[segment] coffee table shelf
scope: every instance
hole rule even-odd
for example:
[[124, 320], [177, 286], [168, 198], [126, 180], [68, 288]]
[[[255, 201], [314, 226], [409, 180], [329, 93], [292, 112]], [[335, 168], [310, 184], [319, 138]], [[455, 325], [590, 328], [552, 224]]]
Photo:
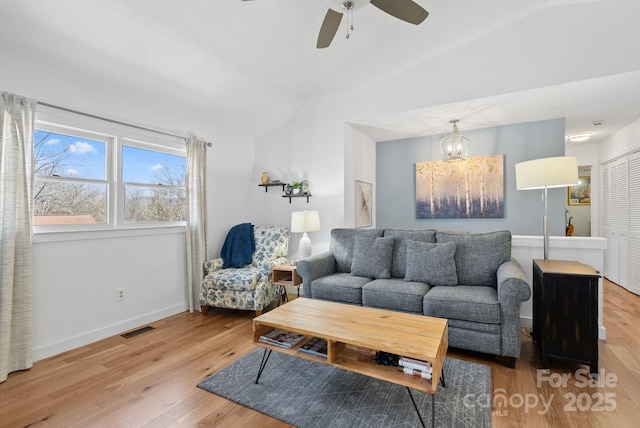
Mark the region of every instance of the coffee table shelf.
[[[436, 392], [447, 348], [447, 320], [419, 315], [369, 308], [311, 299], [300, 298], [277, 308], [254, 319], [254, 343], [259, 346], [298, 357], [339, 367], [354, 372], [434, 394]], [[430, 362], [432, 366], [432, 380], [406, 374], [396, 367], [378, 365], [373, 358], [376, 351], [382, 351]], [[276, 328], [306, 335], [306, 339], [289, 349], [259, 342], [259, 337]], [[324, 338], [327, 342], [328, 355], [326, 359], [300, 351], [300, 346], [313, 337]]]

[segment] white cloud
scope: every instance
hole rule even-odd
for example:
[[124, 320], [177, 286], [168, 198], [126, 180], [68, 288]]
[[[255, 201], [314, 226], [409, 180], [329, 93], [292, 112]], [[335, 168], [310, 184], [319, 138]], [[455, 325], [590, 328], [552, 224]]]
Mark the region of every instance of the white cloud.
[[90, 144], [82, 141], [78, 141], [69, 146], [69, 150], [71, 153], [78, 154], [83, 154], [93, 152], [97, 152], [97, 150]]
[[55, 145], [59, 143], [61, 141], [58, 139], [52, 138], [54, 139], [49, 139], [44, 143], [47, 145]]
[[153, 165], [150, 169], [154, 171], [158, 171], [163, 169], [165, 167], [161, 164], [160, 163]]
[[73, 177], [75, 177], [79, 175], [79, 172], [76, 170], [72, 169], [68, 169], [65, 171], [65, 175]]

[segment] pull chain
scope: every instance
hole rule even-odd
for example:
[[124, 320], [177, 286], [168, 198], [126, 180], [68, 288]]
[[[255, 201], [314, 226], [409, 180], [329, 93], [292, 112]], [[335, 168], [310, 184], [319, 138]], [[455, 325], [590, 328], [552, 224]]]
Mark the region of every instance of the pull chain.
[[350, 31], [354, 31], [353, 18], [353, 3], [349, 1], [344, 3], [343, 4], [343, 8], [346, 9], [347, 21], [346, 19], [347, 28], [347, 32], [345, 38], [348, 39], [350, 38]]

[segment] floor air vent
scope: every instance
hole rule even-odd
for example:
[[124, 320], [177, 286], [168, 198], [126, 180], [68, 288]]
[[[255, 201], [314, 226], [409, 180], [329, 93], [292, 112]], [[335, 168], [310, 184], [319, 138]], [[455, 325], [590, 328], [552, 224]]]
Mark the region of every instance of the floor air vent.
[[121, 336], [127, 339], [128, 339], [155, 329], [154, 327], [150, 326], [146, 326], [123, 334]]

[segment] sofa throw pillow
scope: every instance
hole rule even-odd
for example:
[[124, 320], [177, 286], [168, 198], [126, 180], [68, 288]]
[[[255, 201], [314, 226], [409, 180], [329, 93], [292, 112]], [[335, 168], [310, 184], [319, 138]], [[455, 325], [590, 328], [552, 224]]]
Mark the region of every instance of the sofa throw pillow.
[[355, 240], [353, 260], [351, 268], [351, 275], [372, 278], [391, 278], [391, 268], [394, 243], [394, 238], [375, 237], [375, 238], [370, 237], [358, 236]]
[[405, 281], [416, 281], [425, 283], [436, 286], [457, 285], [458, 281], [454, 257], [456, 250], [456, 244], [453, 242], [439, 244], [408, 240], [407, 243], [407, 264], [406, 268]]
[[437, 243], [454, 242], [456, 245], [456, 252], [454, 257], [457, 270], [458, 280], [461, 285], [476, 285], [496, 287], [497, 283], [496, 272], [500, 265], [511, 259], [511, 233], [507, 230], [484, 233], [446, 232], [436, 232]]
[[408, 240], [436, 243], [436, 239], [435, 236], [436, 230], [432, 229], [415, 230], [385, 229], [383, 237], [393, 237], [395, 240], [392, 260], [391, 273], [392, 278], [404, 278], [406, 273], [406, 262], [407, 244]]

